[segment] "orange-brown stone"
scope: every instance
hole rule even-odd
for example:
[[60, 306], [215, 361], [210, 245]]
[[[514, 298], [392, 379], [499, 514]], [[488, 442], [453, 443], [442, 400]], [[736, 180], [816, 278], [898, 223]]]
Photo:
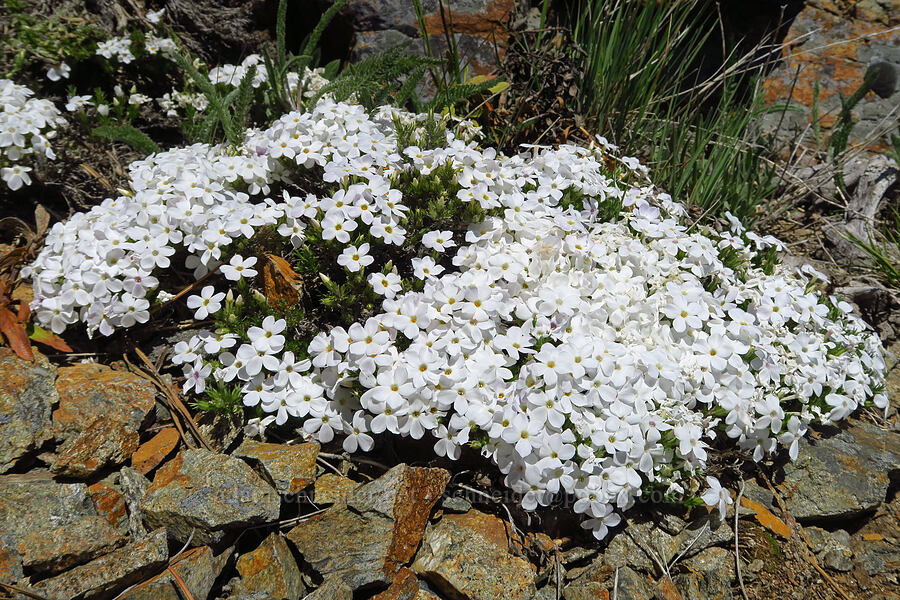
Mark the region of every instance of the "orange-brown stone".
[[371, 600], [414, 600], [418, 597], [420, 590], [419, 582], [414, 572], [405, 567], [401, 567], [394, 579], [386, 590], [372, 597]]
[[73, 477], [86, 477], [105, 467], [124, 463], [139, 446], [139, 433], [117, 420], [98, 418], [88, 428], [76, 435], [67, 439], [61, 446], [51, 467], [51, 472]]
[[127, 505], [124, 496], [112, 487], [101, 481], [93, 484], [86, 489], [93, 502], [95, 507], [100, 515], [104, 516], [111, 525], [118, 527], [128, 522]]
[[[794, 108], [805, 108], [804, 114], [793, 110], [781, 123], [790, 122], [790, 128], [797, 131], [806, 130], [807, 134], [803, 141], [808, 146], [825, 143], [838, 119], [840, 108], [839, 94], [848, 97], [859, 88], [869, 67], [880, 54], [892, 54], [886, 50], [900, 44], [900, 33], [895, 26], [900, 22], [900, 11], [884, 12], [878, 3], [853, 2], [836, 4], [830, 0], [811, 0], [793, 21], [785, 38], [781, 64], [766, 78], [764, 85], [765, 100], [771, 104], [780, 104], [789, 99]], [[896, 89], [892, 97], [882, 98], [870, 91], [852, 112], [854, 122], [869, 121], [868, 127], [855, 127], [851, 134], [851, 143], [864, 140], [869, 151], [880, 152], [888, 147], [887, 136], [867, 137], [880, 118], [889, 114], [896, 105]], [[817, 142], [811, 137], [814, 103], [817, 103], [821, 137]]]
[[659, 600], [682, 600], [682, 597], [671, 578], [667, 577], [663, 577], [656, 583], [655, 596], [653, 596]]
[[292, 445], [260, 442], [248, 439], [234, 452], [234, 456], [245, 459], [265, 479], [272, 483], [281, 495], [294, 494], [304, 489], [315, 480], [316, 468], [316, 460], [320, 448], [318, 443], [314, 442]]
[[288, 539], [295, 545], [306, 561], [326, 579], [337, 578], [354, 590], [376, 583], [390, 584], [401, 568], [410, 561], [422, 538], [429, 515], [442, 494], [450, 475], [442, 469], [410, 467], [401, 463], [379, 479], [356, 488], [347, 497], [324, 512], [301, 523], [287, 534]]
[[333, 504], [345, 500], [352, 490], [360, 486], [361, 484], [349, 478], [338, 475], [334, 473], [325, 473], [316, 479], [314, 487], [314, 502], [317, 504]]
[[535, 595], [534, 566], [526, 559], [513, 553], [507, 540], [505, 523], [496, 517], [472, 510], [462, 515], [446, 515], [436, 524], [429, 525], [425, 537], [412, 565], [412, 570], [426, 579], [445, 595], [473, 600], [491, 600], [495, 598], [504, 598], [508, 600], [527, 600]]
[[59, 369], [56, 386], [59, 397], [59, 408], [53, 412], [53, 420], [57, 438], [70, 438], [93, 426], [97, 419], [119, 421], [127, 430], [138, 431], [154, 406], [156, 391], [151, 383], [131, 373], [113, 370], [105, 365], [86, 363]]
[[427, 32], [431, 35], [443, 35], [445, 30], [445, 22], [447, 27], [452, 26], [452, 32], [459, 34], [468, 34], [480, 37], [500, 37], [506, 28], [506, 24], [514, 7], [514, 0], [496, 0], [486, 3], [484, 10], [473, 13], [460, 12], [447, 9], [441, 14], [442, 6], [434, 15], [426, 16], [424, 20]]
[[131, 456], [132, 467], [140, 473], [145, 475], [160, 465], [171, 452], [177, 447], [180, 438], [177, 429], [169, 427], [161, 430], [149, 440], [140, 446]]
[[173, 576], [173, 571], [196, 600], [207, 598], [230, 553], [224, 552], [217, 556], [213, 555], [212, 549], [208, 546], [201, 546], [186, 551], [167, 569], [150, 579], [135, 586], [119, 598], [123, 600], [183, 600], [185, 595]]
[[236, 591], [240, 593], [264, 592], [279, 600], [292, 600], [303, 596], [306, 591], [301, 578], [301, 573], [287, 544], [280, 534], [272, 533], [254, 550], [243, 555], [237, 560], [236, 568], [241, 577], [240, 583], [236, 585]]
[[105, 519], [99, 516], [85, 516], [58, 527], [29, 532], [20, 539], [17, 550], [23, 561], [23, 566], [44, 574], [54, 574], [73, 566], [80, 564], [107, 553], [122, 545], [126, 539]]

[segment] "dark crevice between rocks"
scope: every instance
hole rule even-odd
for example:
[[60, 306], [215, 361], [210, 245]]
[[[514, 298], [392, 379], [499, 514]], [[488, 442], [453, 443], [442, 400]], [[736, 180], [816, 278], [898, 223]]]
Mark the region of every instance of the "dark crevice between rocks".
[[900, 490], [900, 464], [898, 467], [888, 472], [889, 484], [887, 495], [885, 503], [892, 503]]

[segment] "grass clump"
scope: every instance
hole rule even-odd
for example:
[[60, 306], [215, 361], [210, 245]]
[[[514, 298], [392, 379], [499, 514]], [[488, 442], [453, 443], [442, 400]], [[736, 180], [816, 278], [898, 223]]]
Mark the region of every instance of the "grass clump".
[[622, 0], [581, 0], [569, 17], [576, 58], [583, 65], [584, 76], [579, 85], [580, 109], [592, 129], [602, 131], [625, 151], [641, 157], [653, 173], [655, 182], [674, 196], [697, 208], [703, 215], [720, 216], [729, 211], [746, 222], [753, 222], [757, 206], [777, 188], [777, 173], [771, 159], [770, 139], [758, 129], [759, 118], [767, 111], [780, 109], [765, 106], [757, 85], [764, 66], [751, 58], [752, 52], [742, 56], [726, 55], [723, 66], [708, 78], [699, 75], [704, 53], [719, 34], [717, 20], [710, 16], [710, 4], [702, 0], [681, 0], [673, 2], [629, 2]]

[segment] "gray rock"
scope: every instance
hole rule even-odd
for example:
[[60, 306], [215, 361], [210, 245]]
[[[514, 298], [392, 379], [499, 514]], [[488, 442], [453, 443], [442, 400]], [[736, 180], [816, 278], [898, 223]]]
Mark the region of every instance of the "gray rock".
[[734, 535], [730, 524], [720, 519], [718, 512], [714, 511], [710, 514], [694, 520], [685, 527], [678, 535], [678, 552], [685, 558], [691, 557], [710, 547], [728, 544], [732, 542]]
[[[231, 553], [231, 548], [215, 556], [210, 546], [202, 546], [188, 550], [172, 561], [171, 568], [178, 576], [196, 600], [208, 598], [216, 579], [225, 565]], [[142, 582], [122, 595], [118, 600], [183, 600], [183, 592], [179, 590], [172, 572], [167, 569], [152, 579]]]
[[733, 553], [723, 548], [711, 547], [684, 561], [683, 565], [690, 572], [680, 575], [676, 575], [673, 579], [684, 600], [730, 600], [734, 597], [730, 586], [736, 576]]
[[238, 558], [236, 567], [242, 578], [234, 588], [238, 592], [262, 591], [279, 600], [292, 600], [300, 597], [308, 591], [302, 582], [301, 573], [293, 556], [282, 536], [277, 533], [272, 533], [254, 550], [244, 554]]
[[138, 539], [144, 536], [148, 531], [143, 523], [141, 509], [141, 502], [150, 486], [150, 481], [134, 469], [130, 467], [123, 467], [119, 473], [119, 487], [126, 504], [128, 516], [128, 528], [133, 538]]
[[3, 346], [0, 350], [0, 473], [6, 472], [22, 457], [38, 448], [53, 437], [53, 431], [51, 417], [52, 405], [58, 401], [55, 385], [56, 369], [42, 354], [35, 353], [35, 360], [32, 364], [19, 358], [9, 349]]
[[233, 446], [243, 430], [243, 415], [239, 413], [228, 415], [213, 412], [209, 412], [200, 416], [197, 420], [198, 429], [215, 452], [225, 453]]
[[402, 566], [410, 562], [421, 540], [429, 515], [443, 493], [450, 475], [442, 469], [410, 467], [402, 464], [393, 468], [380, 478], [355, 489], [343, 500], [336, 503], [325, 512], [314, 516], [296, 526], [286, 535], [309, 564], [325, 579], [338, 578], [353, 590], [376, 583], [389, 584]]
[[885, 500], [889, 484], [889, 474], [900, 469], [900, 436], [885, 434], [884, 430], [864, 422], [857, 422], [846, 430], [824, 432], [819, 439], [812, 439], [808, 436], [801, 441], [797, 461], [784, 465], [784, 481], [779, 484], [789, 512], [799, 521], [852, 518], [874, 510]]
[[168, 560], [168, 548], [166, 532], [158, 529], [145, 540], [133, 543], [84, 565], [76, 567], [58, 576], [41, 581], [33, 586], [34, 591], [39, 595], [50, 600], [89, 600], [93, 598], [110, 598], [126, 588], [145, 579], [165, 567]]
[[616, 590], [614, 595], [612, 587], [609, 591], [612, 598], [615, 594], [616, 600], [648, 600], [654, 595], [653, 586], [645, 577], [626, 566], [618, 568], [618, 577], [613, 577], [613, 586]]
[[605, 563], [613, 567], [620, 567], [629, 566], [644, 572], [654, 572], [657, 568], [654, 562], [646, 552], [637, 544], [633, 538], [624, 531], [614, 534], [601, 558]]
[[872, 577], [885, 573], [895, 568], [894, 565], [900, 564], [900, 550], [894, 547], [882, 546], [876, 546], [860, 553], [857, 557], [857, 561], [863, 568], [868, 575]]
[[457, 496], [448, 496], [443, 498], [440, 505], [442, 510], [446, 512], [459, 513], [465, 513], [472, 509], [472, 504], [464, 498]]
[[24, 567], [42, 575], [52, 575], [76, 565], [82, 564], [111, 551], [124, 544], [125, 540], [120, 534], [103, 516], [83, 516], [58, 527], [45, 529], [36, 529], [28, 532], [20, 538], [19, 549]]
[[250, 525], [275, 521], [279, 516], [280, 500], [274, 489], [266, 483], [245, 463], [238, 459], [201, 449], [183, 451], [157, 470], [153, 482], [141, 502], [140, 507], [145, 525], [152, 527], [166, 527], [171, 538], [182, 543], [186, 542], [193, 532], [192, 542], [198, 545], [219, 543], [229, 531]]
[[564, 587], [563, 594], [565, 600], [591, 600], [603, 597], [611, 589], [615, 574], [615, 567], [604, 563], [604, 557], [600, 556], [586, 567], [572, 570], [566, 574], [573, 579]]
[[845, 551], [839, 550], [829, 550], [824, 553], [823, 564], [828, 568], [835, 571], [844, 572], [850, 571], [853, 567], [852, 559], [852, 554], [849, 550]]
[[412, 570], [427, 580], [441, 593], [453, 598], [464, 598], [468, 600], [491, 600], [497, 598], [512, 600], [526, 600], [534, 596], [536, 592], [534, 581], [535, 575], [532, 565], [525, 559], [510, 552], [507, 524], [496, 517], [473, 510], [463, 515], [447, 514], [437, 523], [429, 525], [420, 549], [412, 565]]
[[827, 545], [829, 541], [830, 534], [827, 530], [814, 526], [809, 526], [802, 528], [809, 540], [811, 549], [816, 555], [827, 549]]
[[40, 549], [33, 546], [35, 542], [52, 545], [54, 540], [41, 539], [41, 533], [53, 531], [71, 524], [85, 517], [97, 517], [97, 512], [84, 484], [58, 484], [51, 479], [49, 473], [31, 473], [26, 475], [10, 475], [0, 476], [0, 580], [13, 581], [23, 578], [23, 557], [30, 561], [39, 556], [48, 557], [65, 555], [67, 551], [65, 547], [49, 548], [45, 545]]
[[333, 578], [331, 579], [326, 579], [322, 585], [314, 591], [303, 598], [303, 600], [352, 600], [353, 594], [351, 588], [342, 581], [338, 579]]

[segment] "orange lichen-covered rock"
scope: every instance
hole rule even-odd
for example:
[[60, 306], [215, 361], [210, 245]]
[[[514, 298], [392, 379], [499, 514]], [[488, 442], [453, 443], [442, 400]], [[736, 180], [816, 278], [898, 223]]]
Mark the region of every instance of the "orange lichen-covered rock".
[[277, 520], [280, 510], [280, 499], [274, 489], [264, 481], [245, 463], [239, 459], [201, 449], [183, 451], [157, 470], [151, 486], [147, 490], [140, 503], [144, 523], [151, 527], [166, 527], [172, 539], [184, 543], [193, 534], [192, 541], [201, 544], [212, 544], [220, 542], [229, 530]]
[[58, 400], [54, 384], [57, 369], [42, 355], [36, 352], [34, 362], [24, 361], [8, 348], [0, 346], [0, 473], [8, 471], [18, 459], [28, 453], [36, 450], [53, 436], [51, 417], [52, 405]]
[[248, 439], [234, 452], [234, 456], [245, 459], [261, 476], [272, 484], [281, 495], [296, 494], [315, 481], [316, 467], [316, 460], [319, 450], [319, 444], [314, 442], [292, 445], [260, 442]]
[[840, 95], [849, 96], [860, 86], [868, 68], [877, 63], [886, 63], [889, 71], [894, 73], [894, 85], [887, 81], [876, 90], [868, 93], [852, 112], [855, 125], [850, 137], [851, 144], [865, 142], [870, 151], [879, 152], [888, 147], [890, 134], [896, 129], [888, 129], [879, 136], [876, 132], [900, 101], [900, 91], [896, 83], [900, 65], [900, 58], [895, 49], [900, 43], [900, 10], [885, 9], [891, 3], [869, 2], [834, 2], [830, 0], [811, 0], [793, 21], [784, 41], [782, 61], [765, 79], [765, 98], [770, 104], [783, 103], [787, 98], [796, 107], [806, 107], [805, 111], [790, 111], [783, 116], [773, 115], [785, 130], [785, 139], [795, 132], [807, 131], [805, 144], [813, 147], [817, 142], [811, 138], [814, 103], [817, 103], [821, 138], [818, 143], [827, 140], [840, 112]]
[[514, 600], [531, 598], [536, 592], [534, 583], [535, 571], [529, 560], [511, 553], [506, 523], [494, 516], [472, 510], [464, 514], [445, 515], [437, 524], [429, 526], [421, 547], [411, 568], [448, 596], [466, 598], [470, 600], [487, 600], [498, 598]]
[[248, 593], [263, 592], [279, 600], [291, 600], [302, 597], [307, 592], [301, 578], [301, 573], [291, 552], [284, 539], [277, 533], [272, 533], [254, 550], [243, 555], [237, 560], [236, 567], [241, 577], [240, 581], [235, 587], [235, 591]]
[[145, 475], [161, 464], [170, 453], [177, 447], [180, 437], [177, 430], [171, 427], [168, 427], [161, 430], [149, 440], [140, 446], [131, 456], [132, 467], [140, 473]]
[[442, 494], [449, 479], [449, 474], [442, 469], [410, 467], [402, 464], [393, 468], [380, 478], [355, 489], [343, 500], [322, 513], [306, 520], [290, 531], [287, 537], [297, 548], [305, 560], [325, 578], [337, 578], [354, 590], [377, 582], [390, 584], [400, 569], [411, 560], [422, 538], [429, 515]]

